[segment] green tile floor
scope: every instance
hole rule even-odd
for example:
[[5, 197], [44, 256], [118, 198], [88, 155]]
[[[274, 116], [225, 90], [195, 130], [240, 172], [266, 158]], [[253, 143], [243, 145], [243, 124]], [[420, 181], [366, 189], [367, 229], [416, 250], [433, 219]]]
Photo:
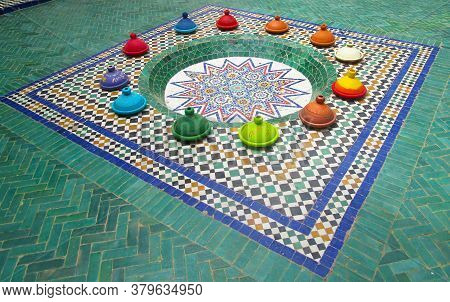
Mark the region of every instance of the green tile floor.
[[[332, 281], [416, 281], [447, 280], [450, 273], [449, 224], [449, 92], [448, 87], [450, 56], [448, 45], [450, 17], [446, 1], [325, 1], [161, 1], [91, 1], [56, 0], [0, 17], [0, 95], [56, 71], [125, 39], [128, 31], [142, 31], [176, 17], [184, 10], [188, 11], [209, 3], [218, 4], [315, 22], [325, 21], [334, 26], [441, 46], [441, 50], [389, 155], [327, 280]], [[322, 280], [315, 275], [207, 217], [154, 189], [32, 120], [4, 105], [0, 104], [0, 274], [0, 280], [138, 280], [292, 281]], [[153, 207], [144, 214], [136, 208], [148, 201], [151, 195]], [[193, 215], [198, 215], [195, 224], [186, 221]], [[105, 173], [95, 173], [100, 165]]]

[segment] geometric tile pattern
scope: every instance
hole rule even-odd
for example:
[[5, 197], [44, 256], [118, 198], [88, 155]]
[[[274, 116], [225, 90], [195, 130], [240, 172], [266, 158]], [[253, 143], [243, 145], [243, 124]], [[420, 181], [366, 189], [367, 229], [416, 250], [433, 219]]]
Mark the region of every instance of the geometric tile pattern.
[[2, 168], [0, 175], [0, 281], [152, 281], [251, 281], [253, 280], [205, 248], [194, 243], [139, 211], [136, 207], [112, 194], [84, 177], [12, 133], [4, 127], [0, 125], [0, 164]]
[[272, 61], [248, 57], [228, 57], [224, 59], [218, 59], [196, 64], [180, 71], [168, 82], [165, 93], [166, 102], [169, 108], [179, 113], [183, 113], [185, 108], [192, 107], [201, 115], [213, 121], [238, 122], [245, 122], [250, 121], [259, 114], [265, 118], [275, 118], [296, 112], [307, 104], [311, 98], [311, 85], [304, 75], [284, 64]]
[[[214, 129], [215, 133], [205, 142], [192, 146], [182, 146], [171, 140], [143, 141], [142, 126], [152, 123], [158, 133], [148, 137], [157, 139], [165, 136], [172, 121], [152, 108], [147, 108], [143, 115], [127, 120], [117, 118], [107, 110], [108, 104], [114, 93], [103, 96], [94, 86], [95, 78], [104, 67], [105, 62], [96, 63], [96, 60], [113, 56], [119, 68], [130, 71], [132, 87], [137, 88], [137, 76], [148, 60], [147, 56], [125, 61], [114, 48], [102, 53], [96, 57], [35, 84], [7, 98], [8, 103], [14, 102], [69, 131], [86, 141], [133, 165], [166, 183], [200, 201], [197, 205], [199, 209], [215, 209], [257, 232], [246, 231], [241, 224], [231, 224], [254, 239], [322, 275], [328, 271], [349, 227], [354, 219], [375, 174], [367, 177], [371, 168], [380, 166], [387, 151], [378, 152], [393, 141], [385, 144], [394, 129], [398, 130], [404, 117], [414, 98], [417, 83], [426, 71], [435, 53], [432, 47], [370, 36], [336, 29], [335, 33], [340, 38], [338, 43], [355, 40], [364, 51], [371, 54], [360, 68], [360, 77], [369, 89], [369, 96], [360, 102], [350, 103], [331, 97], [332, 106], [342, 118], [336, 127], [326, 131], [318, 132], [306, 128], [297, 121], [279, 123], [283, 141], [272, 154], [256, 152], [244, 148], [237, 140], [236, 128]], [[260, 28], [271, 17], [247, 12], [235, 13], [240, 17], [241, 30], [263, 35]], [[283, 38], [306, 45], [309, 34], [315, 30], [315, 26], [297, 21], [288, 20], [293, 29]], [[220, 13], [220, 8], [206, 7], [191, 15], [198, 23], [212, 29], [211, 16]], [[169, 44], [159, 43], [147, 33], [145, 37], [155, 53], [168, 48]], [[319, 50], [334, 64], [339, 75], [348, 67], [334, 61], [331, 50]], [[127, 144], [113, 136], [100, 132], [85, 119], [129, 140]], [[142, 149], [133, 148], [136, 144], [152, 150], [173, 161], [172, 165]], [[195, 170], [196, 174], [178, 169], [173, 170], [173, 163], [178, 161], [183, 167]], [[82, 121], [53, 105], [60, 106], [71, 113], [82, 116]], [[174, 24], [170, 23], [155, 30], [161, 32]], [[233, 194], [226, 190], [221, 185], [232, 188]], [[162, 36], [171, 36], [172, 32], [167, 30]], [[48, 86], [59, 77], [63, 80]], [[249, 202], [242, 197], [250, 197], [254, 200]], [[357, 203], [353, 207], [349, 204], [356, 199]], [[99, 99], [99, 104], [89, 102]], [[361, 149], [352, 151], [355, 145]], [[36, 88], [43, 88], [36, 94]], [[197, 175], [206, 176], [210, 181]]]
[[0, 2], [0, 15], [4, 14], [20, 9], [25, 8], [42, 3], [46, 2], [51, 0], [3, 0], [1, 1]]

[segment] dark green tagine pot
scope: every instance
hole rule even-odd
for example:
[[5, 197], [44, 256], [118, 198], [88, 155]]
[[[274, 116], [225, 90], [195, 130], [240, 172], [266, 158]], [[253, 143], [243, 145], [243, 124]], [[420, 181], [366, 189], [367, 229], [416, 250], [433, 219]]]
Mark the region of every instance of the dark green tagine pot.
[[175, 122], [172, 127], [172, 133], [177, 140], [185, 142], [190, 142], [200, 140], [204, 138], [210, 134], [211, 130], [211, 126], [208, 120], [199, 114], [195, 113], [194, 108], [187, 108], [185, 111], [185, 115], [178, 118]]

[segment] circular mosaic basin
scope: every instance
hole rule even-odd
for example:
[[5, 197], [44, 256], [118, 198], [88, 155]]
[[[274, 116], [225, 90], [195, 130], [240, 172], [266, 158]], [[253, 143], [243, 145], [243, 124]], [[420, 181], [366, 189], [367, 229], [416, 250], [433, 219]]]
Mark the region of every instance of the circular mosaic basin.
[[330, 85], [336, 78], [335, 70], [325, 57], [310, 47], [300, 45], [277, 38], [242, 35], [227, 35], [229, 36], [213, 37], [184, 43], [165, 51], [152, 59], [143, 70], [139, 84], [139, 89], [147, 98], [150, 104], [165, 114], [175, 117], [183, 113], [185, 108], [191, 107], [211, 121], [222, 126], [237, 126], [249, 121], [259, 115], [272, 122], [277, 122], [290, 119], [296, 119], [298, 111], [318, 94], [331, 94]]

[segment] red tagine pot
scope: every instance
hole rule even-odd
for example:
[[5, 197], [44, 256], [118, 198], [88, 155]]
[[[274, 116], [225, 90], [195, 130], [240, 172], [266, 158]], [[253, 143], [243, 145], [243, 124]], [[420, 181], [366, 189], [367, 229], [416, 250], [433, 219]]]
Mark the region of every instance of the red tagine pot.
[[216, 25], [218, 29], [225, 31], [229, 31], [234, 29], [238, 27], [239, 25], [238, 21], [231, 15], [229, 10], [225, 10], [224, 13], [225, 14], [222, 16], [216, 21]]
[[351, 67], [344, 76], [340, 78], [332, 84], [332, 90], [335, 95], [344, 99], [358, 99], [364, 97], [367, 92], [366, 87], [362, 84], [360, 80], [356, 78], [356, 71]]
[[148, 52], [149, 48], [149, 46], [142, 39], [138, 38], [137, 37], [135, 33], [130, 33], [130, 38], [126, 43], [123, 48], [123, 51], [126, 55], [131, 56], [139, 56], [144, 54]]
[[328, 127], [335, 123], [336, 119], [336, 114], [328, 105], [324, 103], [325, 99], [323, 95], [318, 95], [315, 100], [311, 102], [302, 109], [299, 113], [299, 117], [305, 125], [315, 128], [320, 129]]
[[311, 34], [310, 40], [313, 45], [320, 47], [329, 47], [335, 44], [336, 39], [332, 32], [328, 29], [326, 24], [322, 24], [317, 32], [312, 35]]

